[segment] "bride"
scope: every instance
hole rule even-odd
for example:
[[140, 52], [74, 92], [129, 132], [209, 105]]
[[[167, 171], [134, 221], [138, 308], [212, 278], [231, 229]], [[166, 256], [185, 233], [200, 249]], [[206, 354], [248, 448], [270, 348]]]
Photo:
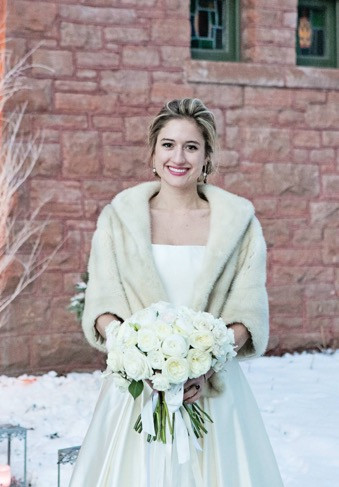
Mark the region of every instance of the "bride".
[[167, 102], [150, 125], [148, 142], [155, 181], [139, 184], [120, 193], [101, 212], [93, 238], [88, 270], [89, 276], [83, 320], [84, 333], [90, 344], [105, 353], [106, 327], [114, 320], [123, 321], [139, 310], [159, 301], [168, 301], [176, 305], [185, 305], [195, 310], [204, 310], [223, 320], [234, 332], [238, 356], [228, 363], [226, 371], [215, 373], [211, 370], [203, 376], [187, 381], [184, 387], [184, 402], [197, 402], [214, 420], [208, 424], [208, 433], [200, 440], [201, 452], [192, 447], [190, 461], [179, 465], [171, 444], [147, 443], [145, 434], [135, 433], [133, 426], [144, 404], [152, 393], [150, 385], [146, 385], [142, 394], [134, 401], [131, 395], [116, 388], [111, 376], [105, 377], [90, 426], [80, 451], [69, 487], [282, 487], [282, 481], [258, 408], [237, 360], [263, 355], [268, 341], [268, 308], [265, 284], [266, 248], [259, 222], [249, 201], [206, 183], [208, 175], [214, 170], [216, 133], [214, 116], [199, 99], [187, 99]]

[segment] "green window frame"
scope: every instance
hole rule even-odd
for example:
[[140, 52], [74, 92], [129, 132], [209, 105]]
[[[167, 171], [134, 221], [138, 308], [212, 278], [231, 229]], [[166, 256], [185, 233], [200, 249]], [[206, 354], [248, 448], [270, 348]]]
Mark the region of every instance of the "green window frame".
[[[339, 0], [298, 0], [298, 19], [296, 33], [296, 44], [297, 64], [303, 66], [328, 67], [339, 67], [339, 47], [338, 43], [339, 37]], [[306, 22], [306, 28], [303, 29], [302, 22]]]
[[[191, 40], [191, 55], [193, 59], [201, 59], [213, 61], [239, 61], [239, 50], [240, 41], [239, 37], [240, 29], [240, 18], [239, 9], [240, 0], [224, 0], [220, 1], [214, 0], [190, 0]], [[202, 32], [197, 32], [197, 28], [196, 23]]]

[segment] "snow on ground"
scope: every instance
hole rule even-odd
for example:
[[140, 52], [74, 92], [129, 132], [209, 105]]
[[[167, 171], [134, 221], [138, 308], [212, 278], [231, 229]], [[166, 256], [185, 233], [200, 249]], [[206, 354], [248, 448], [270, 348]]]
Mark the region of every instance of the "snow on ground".
[[[338, 386], [339, 351], [322, 353], [288, 354], [282, 357], [268, 357], [242, 362], [242, 367], [257, 399], [282, 475], [285, 487], [334, 487], [339, 485], [339, 394]], [[71, 373], [64, 377], [52, 372], [39, 377], [23, 376], [16, 378], [0, 376], [0, 423], [20, 424], [28, 429], [28, 479], [32, 487], [48, 487], [57, 486], [57, 450], [81, 444], [93, 411], [101, 382], [101, 373], [97, 371], [93, 373]], [[61, 487], [67, 487], [71, 468], [63, 465]], [[0, 444], [0, 463], [5, 463], [3, 456], [6, 441]], [[13, 457], [17, 454], [14, 448]]]

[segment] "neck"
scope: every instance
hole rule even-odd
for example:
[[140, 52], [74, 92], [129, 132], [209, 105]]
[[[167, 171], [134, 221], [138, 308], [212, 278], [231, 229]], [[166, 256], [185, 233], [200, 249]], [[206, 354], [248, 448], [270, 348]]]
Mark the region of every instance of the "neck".
[[179, 210], [183, 211], [187, 210], [204, 208], [206, 203], [199, 195], [196, 186], [189, 189], [187, 188], [177, 188], [163, 184], [162, 183], [159, 193], [153, 198], [152, 203], [152, 207], [158, 209], [165, 209], [174, 211]]

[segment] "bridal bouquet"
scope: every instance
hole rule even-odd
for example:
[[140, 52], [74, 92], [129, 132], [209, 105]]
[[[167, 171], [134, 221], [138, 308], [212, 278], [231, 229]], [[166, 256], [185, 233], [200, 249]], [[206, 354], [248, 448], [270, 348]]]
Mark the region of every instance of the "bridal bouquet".
[[183, 385], [189, 379], [196, 378], [205, 374], [212, 368], [217, 372], [223, 369], [227, 361], [235, 357], [233, 330], [227, 328], [223, 321], [206, 312], [196, 312], [184, 306], [176, 307], [166, 302], [159, 302], [137, 312], [121, 324], [113, 321], [107, 328], [107, 373], [113, 374], [116, 385], [123, 390], [128, 390], [135, 399], [142, 393], [145, 380], [149, 380], [154, 389], [151, 399], [139, 416], [134, 428], [139, 433], [144, 430], [148, 433], [147, 441], [157, 440], [166, 443], [166, 430], [173, 439], [183, 425], [190, 436], [202, 437], [207, 431], [204, 422], [212, 420], [197, 403], [189, 404], [183, 403]]

